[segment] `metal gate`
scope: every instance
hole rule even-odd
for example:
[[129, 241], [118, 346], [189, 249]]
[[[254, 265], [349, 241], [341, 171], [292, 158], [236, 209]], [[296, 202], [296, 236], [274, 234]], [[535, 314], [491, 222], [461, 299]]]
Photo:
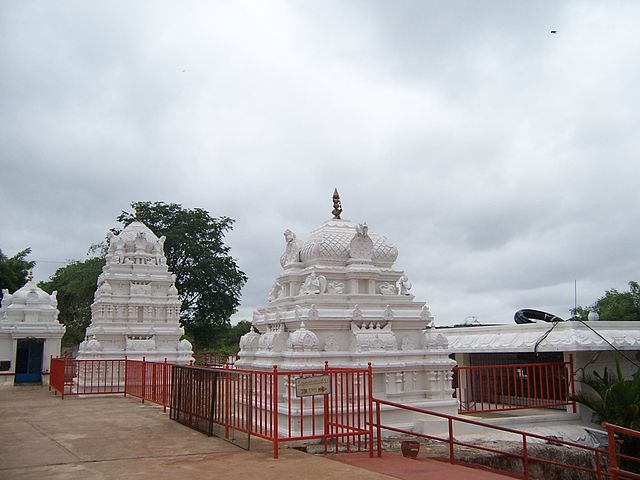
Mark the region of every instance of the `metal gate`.
[[215, 435], [245, 449], [250, 449], [250, 439], [251, 411], [249, 399], [251, 398], [251, 375], [230, 369], [215, 369], [200, 367], [174, 365], [172, 372], [172, 387], [170, 409], [170, 418], [189, 427], [211, 436]]

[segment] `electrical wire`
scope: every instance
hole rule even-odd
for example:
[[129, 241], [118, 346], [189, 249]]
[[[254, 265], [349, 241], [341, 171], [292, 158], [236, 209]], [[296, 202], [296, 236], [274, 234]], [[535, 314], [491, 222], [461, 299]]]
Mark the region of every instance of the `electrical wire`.
[[[589, 325], [582, 320], [578, 318], [574, 319], [571, 321], [576, 321], [580, 323], [586, 327], [607, 343], [614, 351], [618, 353], [633, 365], [640, 370], [640, 365], [630, 358], [622, 351], [615, 346], [610, 341], [597, 331]], [[552, 327], [547, 330], [536, 342], [534, 348], [534, 353], [538, 353], [538, 348], [540, 344], [544, 341], [553, 330], [561, 321], [554, 322]]]
[[561, 321], [558, 321], [554, 322], [552, 327], [543, 334], [536, 342], [534, 348], [534, 353], [538, 354], [537, 350], [541, 342], [544, 341], [551, 332], [560, 322]]
[[614, 351], [618, 353], [632, 364], [637, 368], [640, 368], [640, 365], [630, 358], [622, 351], [620, 350], [614, 345], [610, 342], [602, 335], [589, 325], [580, 319], [575, 319], [580, 323], [596, 334], [599, 337], [605, 341]]

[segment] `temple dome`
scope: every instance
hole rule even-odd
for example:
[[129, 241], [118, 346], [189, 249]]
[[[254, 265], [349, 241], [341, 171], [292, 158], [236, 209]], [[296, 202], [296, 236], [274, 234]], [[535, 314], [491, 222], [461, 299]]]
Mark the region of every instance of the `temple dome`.
[[288, 350], [299, 351], [317, 351], [319, 348], [319, 340], [316, 334], [312, 331], [306, 329], [303, 321], [299, 328], [290, 334], [287, 344]]
[[[335, 265], [342, 265], [350, 259], [350, 243], [356, 233], [356, 225], [348, 220], [333, 219], [325, 222], [308, 236], [302, 244], [300, 251], [300, 259], [304, 264]], [[386, 237], [373, 233], [368, 234], [373, 242], [373, 251], [372, 260], [375, 265], [385, 267], [391, 267], [398, 256], [398, 250]]]
[[7, 299], [6, 306], [10, 305], [54, 305], [55, 295], [51, 295], [41, 289], [30, 279], [26, 284], [15, 292]]
[[139, 221], [135, 220], [123, 229], [122, 232], [118, 235], [125, 243], [134, 242], [140, 233], [143, 233], [146, 240], [150, 242], [154, 242], [158, 240], [158, 238], [151, 229], [149, 229], [146, 225]]

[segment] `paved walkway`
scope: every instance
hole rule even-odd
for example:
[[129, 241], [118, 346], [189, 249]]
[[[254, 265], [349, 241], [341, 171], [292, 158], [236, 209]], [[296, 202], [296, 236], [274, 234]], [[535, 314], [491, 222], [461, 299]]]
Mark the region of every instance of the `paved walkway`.
[[193, 479], [257, 478], [261, 480], [318, 479], [376, 480], [434, 478], [441, 480], [467, 479], [482, 480], [512, 478], [506, 476], [430, 460], [411, 460], [392, 454], [373, 459], [361, 454], [346, 454], [325, 457], [307, 454], [290, 448], [281, 448], [280, 459], [272, 459], [272, 444], [252, 439], [252, 451], [245, 451], [223, 440], [201, 434], [170, 420], [160, 407], [129, 398], [115, 397], [78, 398], [70, 397], [61, 400], [43, 387], [26, 386], [0, 388], [0, 479]]

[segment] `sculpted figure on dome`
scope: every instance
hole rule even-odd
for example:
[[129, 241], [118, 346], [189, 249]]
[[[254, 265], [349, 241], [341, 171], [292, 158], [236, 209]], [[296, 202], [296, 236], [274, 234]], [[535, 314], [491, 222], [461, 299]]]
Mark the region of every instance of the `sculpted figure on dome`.
[[412, 287], [412, 285], [409, 281], [407, 276], [403, 274], [400, 278], [399, 282], [400, 290], [400, 295], [410, 295], [409, 291]]
[[305, 280], [303, 284], [300, 289], [300, 295], [320, 294], [325, 292], [326, 286], [326, 279], [323, 275], [318, 276], [315, 272], [312, 272]]
[[393, 295], [397, 294], [397, 290], [395, 285], [390, 283], [384, 283], [379, 286], [379, 290], [381, 294], [386, 295]]
[[107, 234], [109, 245], [108, 252], [106, 258], [107, 262], [123, 263], [125, 250], [125, 242], [117, 235], [110, 231]]
[[50, 302], [51, 306], [57, 307], [58, 303], [57, 296], [57, 290], [54, 290], [50, 296]]
[[332, 294], [342, 294], [344, 290], [345, 285], [341, 282], [333, 281], [334, 282], [329, 282], [327, 285], [327, 293]]
[[8, 289], [4, 288], [3, 290], [2, 288], [2, 293], [3, 293], [1, 305], [4, 306], [6, 305], [4, 304], [8, 304], [12, 296], [12, 294], [10, 294]]
[[114, 252], [115, 252], [115, 243], [113, 240], [115, 236], [115, 235], [112, 231], [108, 231], [107, 235], [108, 247], [106, 258], [106, 262], [108, 263], [112, 260]]
[[267, 298], [268, 302], [270, 302], [280, 297], [282, 286], [278, 280], [276, 280]]
[[300, 254], [301, 246], [299, 242], [297, 241], [295, 233], [288, 229], [284, 231], [284, 235], [286, 243], [285, 251], [281, 257], [280, 262], [283, 268], [287, 265], [293, 263], [300, 262]]
[[366, 223], [356, 224], [356, 233], [350, 242], [349, 253], [351, 259], [371, 260], [373, 253], [373, 242], [371, 238], [368, 234], [368, 227]]
[[155, 256], [155, 262], [157, 265], [161, 265], [161, 259], [164, 255], [164, 245], [166, 238], [164, 235], [157, 240], [152, 247], [151, 253]]
[[135, 249], [136, 253], [139, 253], [144, 252], [148, 243], [146, 236], [144, 232], [138, 232], [135, 239]]

